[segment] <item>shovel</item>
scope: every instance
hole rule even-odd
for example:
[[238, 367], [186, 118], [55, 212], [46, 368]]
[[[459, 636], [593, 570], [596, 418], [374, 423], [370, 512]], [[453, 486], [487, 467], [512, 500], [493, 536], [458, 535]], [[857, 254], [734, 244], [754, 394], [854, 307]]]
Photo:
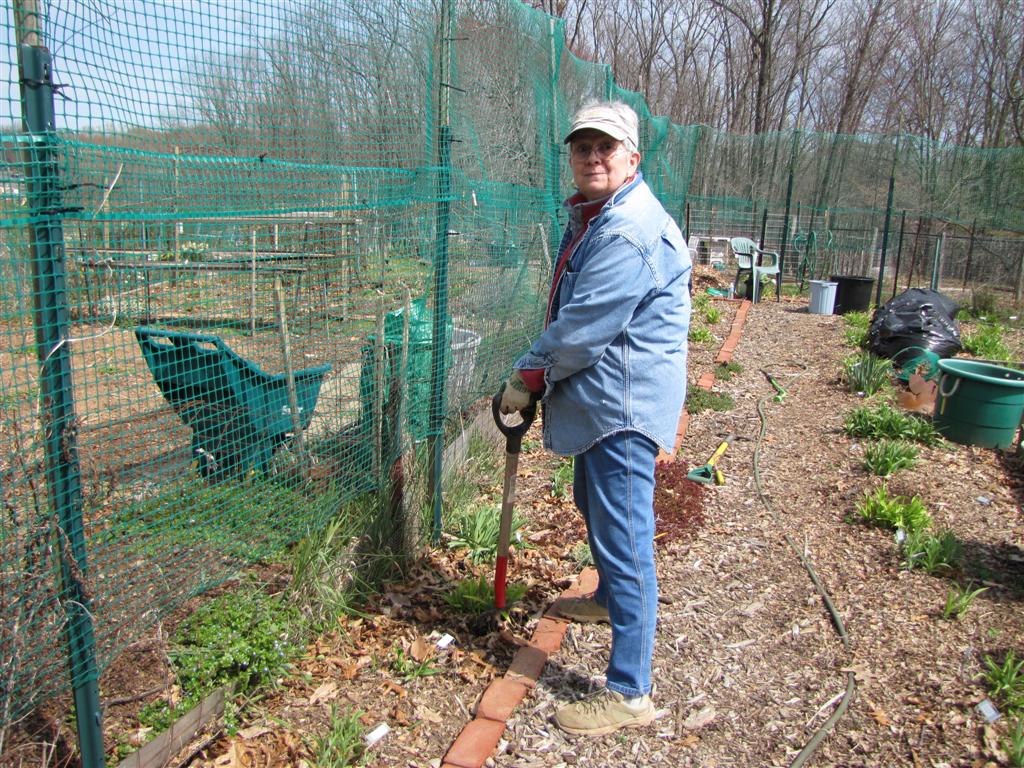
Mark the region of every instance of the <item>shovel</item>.
[[506, 458], [494, 587], [495, 593], [495, 607], [502, 611], [506, 606], [506, 592], [508, 557], [514, 504], [516, 476], [522, 439], [532, 424], [536, 411], [536, 400], [531, 400], [529, 406], [520, 412], [522, 423], [511, 426], [505, 423], [499, 409], [504, 385], [492, 400], [492, 412], [496, 425], [506, 439]]

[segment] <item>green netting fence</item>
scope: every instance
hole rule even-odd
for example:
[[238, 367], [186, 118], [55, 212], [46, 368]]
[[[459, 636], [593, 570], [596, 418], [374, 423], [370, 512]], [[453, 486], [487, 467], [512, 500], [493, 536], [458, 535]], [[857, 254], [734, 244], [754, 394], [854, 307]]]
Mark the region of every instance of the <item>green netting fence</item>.
[[642, 116], [642, 166], [651, 185], [696, 245], [717, 236], [746, 234], [784, 252], [786, 276], [802, 280], [835, 271], [877, 275], [887, 256], [886, 286], [899, 262], [903, 282], [927, 282], [937, 270], [944, 285], [1021, 291], [1024, 256], [1024, 152], [944, 146], [909, 136], [838, 136], [796, 131], [754, 137], [729, 135], [652, 116], [641, 95], [617, 88], [608, 66], [581, 61], [565, 48], [562, 23], [515, 0], [303, 0], [223, 2], [21, 0], [5, 3], [0, 136], [0, 496], [0, 733], [42, 700], [73, 690], [86, 765], [102, 761], [97, 678], [122, 649], [187, 600], [308, 533], [365, 498], [394, 529], [417, 529], [389, 491], [397, 461], [414, 453], [428, 481], [426, 532], [441, 523], [445, 443], [476, 401], [492, 394], [540, 324], [570, 176], [561, 140], [573, 111], [587, 98], [618, 98]]

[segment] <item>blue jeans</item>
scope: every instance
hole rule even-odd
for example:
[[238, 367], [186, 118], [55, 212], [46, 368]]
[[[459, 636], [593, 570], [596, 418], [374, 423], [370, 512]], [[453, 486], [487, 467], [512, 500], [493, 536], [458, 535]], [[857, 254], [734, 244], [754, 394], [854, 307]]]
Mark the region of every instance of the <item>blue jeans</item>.
[[649, 694], [651, 686], [651, 668], [656, 624], [658, 595], [654, 555], [654, 470], [658, 447], [652, 440], [632, 430], [613, 433], [574, 459], [574, 499], [586, 522], [589, 545], [600, 580], [594, 599], [608, 608], [612, 631], [612, 646], [607, 673], [607, 687], [629, 697]]

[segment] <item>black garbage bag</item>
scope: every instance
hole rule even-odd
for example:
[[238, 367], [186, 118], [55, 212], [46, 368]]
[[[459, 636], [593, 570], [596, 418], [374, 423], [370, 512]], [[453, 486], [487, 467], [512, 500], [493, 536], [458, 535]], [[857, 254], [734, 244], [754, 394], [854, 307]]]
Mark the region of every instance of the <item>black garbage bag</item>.
[[933, 352], [941, 358], [952, 357], [962, 348], [959, 324], [955, 317], [959, 307], [952, 299], [936, 291], [911, 287], [875, 310], [869, 329], [869, 351], [880, 357], [895, 358], [901, 351], [917, 348]]

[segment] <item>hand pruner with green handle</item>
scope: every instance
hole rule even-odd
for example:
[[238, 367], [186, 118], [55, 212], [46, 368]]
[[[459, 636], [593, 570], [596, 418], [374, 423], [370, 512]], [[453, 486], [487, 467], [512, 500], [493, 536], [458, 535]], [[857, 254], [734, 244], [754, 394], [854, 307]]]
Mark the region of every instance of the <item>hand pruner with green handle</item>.
[[694, 468], [688, 472], [687, 479], [703, 484], [724, 485], [725, 481], [724, 473], [717, 466], [717, 462], [726, 451], [730, 443], [735, 439], [733, 435], [730, 435], [722, 441], [708, 460], [703, 466]]
[[505, 423], [500, 412], [500, 405], [503, 388], [492, 399], [492, 412], [496, 425], [506, 439], [506, 459], [495, 576], [495, 607], [500, 610], [506, 608], [506, 592], [508, 557], [514, 504], [516, 476], [523, 435], [527, 433], [534, 419], [536, 411], [536, 399], [532, 399], [529, 405], [520, 412], [522, 422], [511, 426]]

